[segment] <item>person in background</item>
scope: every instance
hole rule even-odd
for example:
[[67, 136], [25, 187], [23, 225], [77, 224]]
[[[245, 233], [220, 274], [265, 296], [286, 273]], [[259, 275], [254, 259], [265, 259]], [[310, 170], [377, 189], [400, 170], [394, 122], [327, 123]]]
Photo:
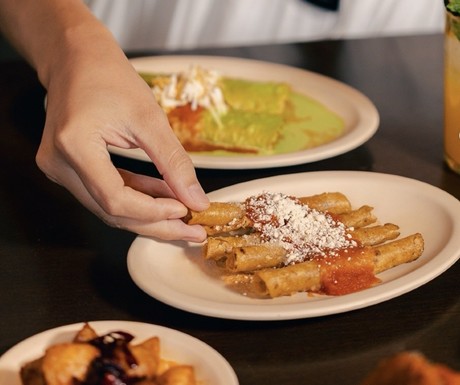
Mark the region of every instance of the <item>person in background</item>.
[[[148, 87], [133, 69], [119, 45], [106, 27], [95, 18], [82, 0], [0, 0], [0, 30], [36, 70], [40, 81], [47, 91], [47, 106], [45, 127], [36, 158], [39, 168], [53, 181], [65, 187], [85, 206], [109, 225], [136, 233], [168, 240], [185, 240], [199, 242], [206, 238], [203, 227], [186, 225], [181, 219], [189, 209], [202, 210], [208, 208], [209, 202], [196, 177], [192, 162], [173, 133], [165, 116]], [[108, 144], [124, 148], [141, 148], [148, 154], [162, 176], [162, 180], [114, 168], [107, 149]]]
[[84, 0], [93, 13], [109, 28], [124, 51], [172, 50], [230, 46], [242, 46], [291, 42], [302, 42], [323, 39], [340, 39], [442, 32], [444, 24], [444, 5], [442, 0], [234, 0]]

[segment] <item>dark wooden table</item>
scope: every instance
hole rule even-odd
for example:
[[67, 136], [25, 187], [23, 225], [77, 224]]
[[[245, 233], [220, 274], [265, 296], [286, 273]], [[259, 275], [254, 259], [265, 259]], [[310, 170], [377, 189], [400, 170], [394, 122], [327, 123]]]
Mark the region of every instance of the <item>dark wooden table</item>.
[[[233, 366], [242, 385], [315, 384], [356, 384], [381, 358], [401, 350], [420, 350], [432, 360], [442, 362], [460, 371], [460, 263], [456, 264], [438, 278], [411, 292], [381, 304], [341, 314], [309, 319], [273, 322], [236, 321], [210, 318], [185, 312], [165, 305], [146, 295], [132, 281], [126, 268], [126, 254], [135, 235], [107, 227], [79, 205], [67, 191], [48, 181], [36, 167], [34, 159], [44, 123], [43, 100], [44, 93], [33, 72], [23, 61], [0, 61], [0, 176], [0, 354], [25, 338], [44, 330], [67, 324], [90, 320], [134, 320], [172, 327], [199, 338], [219, 351]], [[198, 170], [198, 176], [206, 191], [257, 178], [281, 174], [321, 170], [364, 170], [401, 175], [428, 182], [460, 199], [460, 178], [445, 168], [442, 155], [442, 35], [318, 42], [207, 50], [180, 53], [209, 54], [251, 58], [282, 63], [321, 73], [347, 83], [366, 94], [377, 106], [381, 119], [380, 129], [372, 139], [353, 151], [327, 160], [292, 167], [242, 171]], [[114, 156], [116, 164], [138, 172], [156, 174], [151, 164]]]

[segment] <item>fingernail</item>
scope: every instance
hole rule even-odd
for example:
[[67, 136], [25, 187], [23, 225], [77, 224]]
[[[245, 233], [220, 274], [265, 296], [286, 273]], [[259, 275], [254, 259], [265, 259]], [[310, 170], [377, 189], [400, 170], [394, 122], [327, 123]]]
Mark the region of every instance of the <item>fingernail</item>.
[[179, 219], [183, 218], [187, 215], [188, 211], [183, 205], [181, 208], [174, 211], [170, 214], [169, 213], [168, 219]]
[[191, 197], [195, 204], [195, 209], [198, 210], [202, 210], [206, 209], [209, 205], [209, 200], [201, 186], [198, 184], [192, 184], [188, 189], [188, 191]]
[[191, 242], [195, 242], [199, 243], [203, 242], [206, 238], [207, 236], [206, 232], [203, 227], [202, 227], [198, 225], [193, 225], [195, 226], [189, 226], [189, 233], [185, 236], [184, 236], [183, 240]]

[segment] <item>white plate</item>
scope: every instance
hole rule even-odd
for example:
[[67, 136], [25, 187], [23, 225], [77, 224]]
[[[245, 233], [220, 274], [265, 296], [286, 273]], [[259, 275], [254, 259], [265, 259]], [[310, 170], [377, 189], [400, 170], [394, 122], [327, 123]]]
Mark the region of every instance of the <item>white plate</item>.
[[137, 237], [128, 252], [128, 269], [135, 283], [149, 295], [167, 304], [187, 311], [220, 318], [255, 320], [275, 320], [313, 317], [349, 311], [385, 301], [417, 288], [438, 276], [453, 264], [460, 256], [460, 203], [457, 199], [437, 188], [422, 182], [398, 176], [366, 172], [339, 171], [294, 174], [267, 178], [244, 183], [222, 189], [208, 195], [212, 201], [236, 201], [264, 191], [281, 192], [298, 196], [327, 192], [340, 191], [347, 195], [354, 207], [366, 204], [374, 207], [374, 212], [382, 224], [389, 222], [400, 225], [402, 237], [419, 231], [425, 239], [425, 251], [417, 261], [399, 266], [380, 274], [382, 284], [356, 293], [337, 297], [302, 293], [291, 296], [272, 299], [259, 299], [247, 298], [228, 289], [216, 278], [211, 277], [200, 268], [201, 246], [177, 242], [173, 243], [160, 242], [144, 237]]
[[[304, 70], [284, 65], [240, 58], [199, 56], [159, 56], [137, 58], [130, 60], [138, 72], [175, 72], [187, 70], [191, 64], [196, 64], [206, 68], [218, 70], [222, 75], [257, 81], [270, 81], [285, 82], [291, 85], [294, 90], [309, 96], [324, 104], [344, 119], [346, 132], [343, 136], [329, 143], [310, 149], [291, 153], [268, 156], [219, 156], [190, 154], [194, 165], [199, 168], [220, 169], [236, 169], [261, 168], [285, 166], [307, 163], [332, 157], [349, 151], [361, 145], [371, 138], [377, 130], [379, 122], [379, 114], [372, 102], [365, 96], [355, 89], [343, 83], [328, 77]], [[139, 160], [151, 161], [142, 149], [125, 149], [109, 146], [109, 151], [115, 154]]]
[[[122, 330], [135, 336], [134, 342], [141, 341], [153, 336], [160, 336], [161, 356], [182, 363], [187, 363], [194, 366], [199, 383], [205, 385], [238, 385], [237, 377], [230, 365], [218, 352], [203, 342], [193, 337], [178, 331], [164, 327], [145, 323], [122, 321], [95, 321], [89, 322], [98, 334]], [[46, 331], [31, 337], [14, 346], [0, 357], [0, 385], [21, 385], [19, 374], [20, 367], [27, 362], [43, 355], [45, 347], [56, 343], [70, 341], [83, 324], [79, 323], [60, 327]]]

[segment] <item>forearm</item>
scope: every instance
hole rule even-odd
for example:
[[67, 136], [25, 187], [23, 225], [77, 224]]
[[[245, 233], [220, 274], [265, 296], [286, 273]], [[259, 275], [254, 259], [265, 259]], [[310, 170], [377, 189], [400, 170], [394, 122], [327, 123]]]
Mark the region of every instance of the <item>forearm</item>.
[[123, 54], [108, 30], [93, 16], [81, 0], [0, 0], [0, 25], [3, 33], [37, 71], [40, 80], [47, 89], [54, 75], [58, 82], [64, 80], [59, 74], [79, 68], [83, 65], [89, 65], [100, 59], [121, 58]]

